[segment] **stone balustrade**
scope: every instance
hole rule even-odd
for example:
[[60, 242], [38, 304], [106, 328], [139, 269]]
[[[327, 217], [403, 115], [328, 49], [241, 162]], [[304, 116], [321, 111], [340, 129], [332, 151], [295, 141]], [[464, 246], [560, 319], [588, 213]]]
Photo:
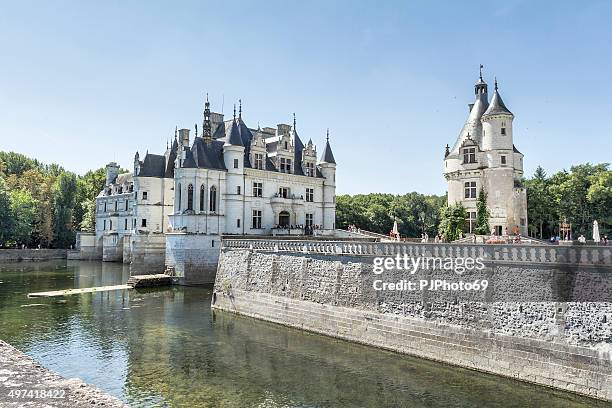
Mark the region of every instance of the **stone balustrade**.
[[332, 255], [338, 255], [386, 257], [405, 256], [413, 257], [454, 258], [481, 258], [486, 262], [491, 261], [529, 263], [583, 265], [612, 265], [612, 247], [604, 246], [584, 246], [566, 247], [546, 245], [511, 245], [427, 243], [393, 242], [371, 242], [333, 241], [280, 240], [237, 238], [224, 238], [223, 243], [223, 248], [248, 249], [269, 252], [287, 252]]

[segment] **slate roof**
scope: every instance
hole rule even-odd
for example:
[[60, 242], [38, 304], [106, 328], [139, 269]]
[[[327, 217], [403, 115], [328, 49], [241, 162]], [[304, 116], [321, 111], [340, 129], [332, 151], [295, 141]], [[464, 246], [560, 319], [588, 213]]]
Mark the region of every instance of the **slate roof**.
[[152, 154], [147, 153], [140, 167], [138, 175], [140, 177], [157, 177], [161, 178], [165, 177], [166, 171], [166, 159], [164, 155], [160, 155]]
[[513, 152], [516, 153], [522, 154], [516, 147], [513, 143]]
[[489, 105], [489, 106], [482, 116], [487, 116], [501, 114], [508, 114], [513, 115], [505, 105], [498, 91], [496, 89]]
[[228, 134], [225, 139], [225, 143], [230, 145], [239, 146], [244, 146], [244, 143], [242, 137], [240, 133], [238, 124], [234, 121], [233, 121], [229, 130]]
[[321, 156], [321, 161], [323, 162], [336, 164], [334, 156], [329, 143], [329, 139], [328, 141], [327, 139], [325, 147]]
[[207, 144], [202, 137], [197, 137], [194, 141], [192, 147], [186, 151], [186, 157], [183, 163], [183, 168], [205, 168], [221, 170], [226, 170], [223, 157], [223, 147], [225, 142], [222, 140], [213, 140]]

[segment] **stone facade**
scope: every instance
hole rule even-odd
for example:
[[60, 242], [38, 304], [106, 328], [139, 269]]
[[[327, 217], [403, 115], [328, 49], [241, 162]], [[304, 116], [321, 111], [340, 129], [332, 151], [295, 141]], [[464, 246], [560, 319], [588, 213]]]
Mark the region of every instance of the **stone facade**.
[[[565, 248], [543, 246], [531, 248], [505, 246], [326, 242], [279, 242], [246, 239], [242, 240], [225, 240], [214, 289], [213, 307], [331, 336], [579, 393], [601, 399], [612, 400], [612, 303], [600, 301], [608, 298], [612, 284], [609, 272], [612, 265], [612, 249], [603, 247]], [[482, 272], [493, 282], [490, 292], [461, 294], [421, 292], [373, 291], [373, 256], [394, 256], [398, 254], [417, 256], [481, 256], [488, 267]], [[580, 288], [590, 287], [595, 293], [589, 293], [587, 301], [558, 302], [563, 273], [572, 276], [571, 288], [578, 289], [570, 298], [583, 295]], [[391, 270], [389, 280], [396, 281], [405, 273]], [[519, 282], [530, 287], [529, 296]]]
[[444, 175], [448, 182], [448, 204], [460, 203], [467, 209], [468, 217], [465, 229], [466, 233], [472, 233], [475, 227], [477, 198], [482, 188], [487, 193], [487, 205], [491, 215], [489, 219], [492, 234], [505, 235], [516, 233], [527, 235], [528, 231], [526, 191], [521, 182], [523, 174], [523, 154], [514, 146], [513, 131], [513, 122], [514, 116], [505, 105], [501, 98], [496, 81], [494, 95], [489, 103], [487, 85], [482, 78], [482, 74], [475, 86], [476, 101], [469, 105], [469, 116], [452, 150], [447, 144], [444, 161]]

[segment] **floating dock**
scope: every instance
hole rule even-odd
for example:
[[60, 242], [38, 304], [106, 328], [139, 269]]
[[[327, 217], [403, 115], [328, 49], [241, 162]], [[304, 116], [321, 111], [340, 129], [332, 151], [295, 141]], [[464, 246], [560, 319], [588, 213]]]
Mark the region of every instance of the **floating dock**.
[[171, 276], [163, 274], [154, 274], [152, 275], [134, 275], [129, 278], [127, 284], [119, 285], [105, 286], [85, 288], [68, 289], [42, 292], [31, 293], [27, 294], [29, 298], [44, 297], [53, 297], [73, 295], [87, 293], [94, 293], [108, 291], [120, 290], [159, 286], [168, 286], [173, 284], [173, 280]]

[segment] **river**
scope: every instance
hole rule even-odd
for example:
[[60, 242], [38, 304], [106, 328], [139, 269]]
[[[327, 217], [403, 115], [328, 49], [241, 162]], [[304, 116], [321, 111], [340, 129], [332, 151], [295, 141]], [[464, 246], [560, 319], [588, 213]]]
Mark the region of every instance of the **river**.
[[0, 263], [0, 338], [20, 349], [47, 367], [66, 377], [78, 377], [125, 401], [134, 407], [261, 407], [377, 407], [604, 407], [608, 404], [562, 392], [334, 339], [210, 309], [211, 287], [177, 287], [151, 290], [102, 292], [58, 298], [27, 299], [28, 292], [126, 283], [130, 268], [121, 264], [94, 262], [54, 261], [38, 263]]

